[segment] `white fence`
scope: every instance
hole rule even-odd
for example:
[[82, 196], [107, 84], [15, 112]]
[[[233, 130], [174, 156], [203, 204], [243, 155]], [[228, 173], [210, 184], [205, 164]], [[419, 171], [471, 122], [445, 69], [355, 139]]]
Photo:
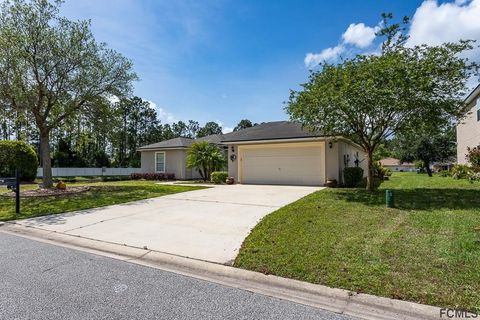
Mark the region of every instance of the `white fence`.
[[[88, 176], [127, 176], [133, 173], [140, 173], [142, 168], [52, 168], [52, 177], [65, 177]], [[39, 178], [43, 177], [43, 169], [38, 167], [37, 172], [37, 177]]]

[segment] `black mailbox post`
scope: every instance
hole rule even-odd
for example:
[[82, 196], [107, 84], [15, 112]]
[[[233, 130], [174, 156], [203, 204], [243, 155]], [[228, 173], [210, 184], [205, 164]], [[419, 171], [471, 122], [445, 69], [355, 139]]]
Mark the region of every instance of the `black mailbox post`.
[[15, 172], [15, 177], [13, 178], [0, 178], [0, 185], [8, 186], [7, 187], [7, 189], [12, 191], [15, 192], [15, 210], [16, 214], [20, 214], [20, 181], [18, 168]]

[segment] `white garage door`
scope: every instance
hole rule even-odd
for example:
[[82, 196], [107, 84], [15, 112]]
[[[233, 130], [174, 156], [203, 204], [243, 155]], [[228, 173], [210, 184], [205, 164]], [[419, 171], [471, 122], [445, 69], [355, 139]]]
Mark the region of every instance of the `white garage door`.
[[242, 183], [261, 184], [307, 185], [324, 185], [324, 150], [323, 143], [318, 143], [294, 143], [278, 145], [269, 145], [243, 146], [239, 149], [241, 165], [240, 174]]

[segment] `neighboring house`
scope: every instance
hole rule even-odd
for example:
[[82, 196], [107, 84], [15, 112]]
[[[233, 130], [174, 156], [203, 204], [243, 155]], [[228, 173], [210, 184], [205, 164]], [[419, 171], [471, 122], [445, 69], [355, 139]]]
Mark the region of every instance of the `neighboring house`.
[[379, 161], [382, 166], [389, 169], [393, 172], [414, 172], [416, 171], [414, 163], [410, 163], [406, 162], [402, 163], [399, 159], [391, 158], [385, 158]]
[[[341, 183], [343, 170], [346, 166], [353, 167], [356, 163], [366, 171], [366, 156], [360, 146], [343, 137], [326, 137], [314, 132], [310, 132], [302, 128], [301, 124], [287, 121], [279, 121], [266, 123], [216, 137], [220, 141], [212, 142], [228, 147], [228, 173], [237, 183], [254, 184], [314, 185], [324, 185], [327, 179], [335, 179]], [[193, 179], [198, 178], [198, 174], [193, 170], [185, 169], [185, 163], [186, 149], [196, 140], [182, 138], [178, 138], [147, 146], [139, 149], [142, 153], [142, 170], [146, 172], [161, 171], [174, 172], [179, 179]]]
[[137, 150], [141, 153], [141, 171], [145, 173], [164, 172], [175, 174], [175, 178], [183, 180], [194, 179], [199, 179], [201, 177], [197, 170], [187, 168], [186, 163], [187, 150], [194, 141], [207, 141], [216, 144], [220, 144], [221, 140], [221, 135], [212, 135], [201, 138], [195, 139], [180, 137], [141, 147]]
[[480, 145], [480, 83], [470, 94], [465, 100], [465, 102], [469, 109], [469, 111], [465, 118], [457, 126], [457, 163], [462, 164], [468, 164], [465, 156], [467, 153], [467, 147], [471, 148]]

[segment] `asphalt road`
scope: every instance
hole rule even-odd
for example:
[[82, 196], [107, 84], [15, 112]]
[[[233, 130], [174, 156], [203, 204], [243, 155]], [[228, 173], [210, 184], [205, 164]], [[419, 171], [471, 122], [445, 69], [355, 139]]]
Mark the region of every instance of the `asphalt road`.
[[0, 319], [116, 319], [270, 319], [319, 319], [344, 320], [348, 317], [289, 302], [172, 273], [100, 256], [48, 244], [10, 235], [0, 232]]

